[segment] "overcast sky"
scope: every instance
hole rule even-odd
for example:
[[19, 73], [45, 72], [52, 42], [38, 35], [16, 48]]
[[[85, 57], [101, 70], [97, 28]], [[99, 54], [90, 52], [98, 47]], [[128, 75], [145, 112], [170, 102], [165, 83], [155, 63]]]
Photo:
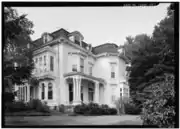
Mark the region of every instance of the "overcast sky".
[[28, 14], [27, 17], [29, 19], [33, 22], [34, 26], [33, 30], [36, 32], [31, 36], [32, 40], [39, 38], [43, 32], [48, 32], [50, 33], [59, 29], [63, 28], [71, 32], [74, 31], [79, 31], [84, 37], [84, 41], [91, 44], [94, 46], [109, 42], [111, 43], [115, 43], [118, 45], [122, 45], [124, 42], [126, 37], [130, 35], [134, 36], [138, 34], [145, 33], [151, 35], [153, 31], [155, 25], [166, 16], [167, 8], [169, 4], [163, 3], [157, 6], [147, 7], [20, 7], [16, 8], [19, 14]]

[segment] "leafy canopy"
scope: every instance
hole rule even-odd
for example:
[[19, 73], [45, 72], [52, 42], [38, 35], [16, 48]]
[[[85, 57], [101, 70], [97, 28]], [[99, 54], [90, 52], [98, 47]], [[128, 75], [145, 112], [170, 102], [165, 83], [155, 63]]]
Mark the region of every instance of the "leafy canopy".
[[26, 15], [23, 15], [19, 16], [16, 10], [10, 7], [5, 7], [4, 10], [4, 30], [3, 59], [3, 70], [4, 82], [4, 86], [10, 86], [14, 84], [23, 84], [24, 80], [26, 80], [31, 77], [31, 72], [34, 66], [33, 64], [32, 55], [32, 51], [31, 51], [29, 46], [28, 46], [31, 41], [30, 36], [30, 34], [33, 34], [33, 23], [26, 18]]

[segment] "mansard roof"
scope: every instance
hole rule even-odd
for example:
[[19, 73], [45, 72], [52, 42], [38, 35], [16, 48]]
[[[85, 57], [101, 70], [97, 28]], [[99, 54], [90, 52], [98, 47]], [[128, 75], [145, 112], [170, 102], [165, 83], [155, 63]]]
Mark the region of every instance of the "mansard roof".
[[[63, 36], [63, 37], [68, 39], [68, 38], [71, 33], [62, 28], [58, 30], [48, 34], [53, 37], [53, 40], [57, 39], [59, 36]], [[42, 45], [43, 43], [43, 42], [42, 38], [40, 38], [32, 42], [36, 47], [38, 47]], [[85, 48], [89, 45], [83, 41], [82, 42], [82, 47]], [[73, 33], [78, 33], [76, 31]]]
[[97, 54], [106, 53], [104, 52], [111, 53], [118, 53], [118, 46], [116, 44], [112, 43], [106, 43], [95, 47], [93, 47], [92, 52], [97, 55]]
[[[118, 46], [116, 44], [112, 43], [104, 43], [106, 44], [99, 45], [95, 47], [92, 47], [92, 53], [96, 55], [107, 52], [108, 53], [118, 53]], [[68, 39], [71, 34], [71, 33], [62, 28], [58, 30], [48, 34], [53, 37], [53, 40], [57, 39], [59, 36], [63, 36], [63, 37]], [[43, 45], [43, 41], [42, 38], [40, 38], [36, 40], [31, 43], [34, 44], [35, 47], [41, 47], [39, 46]], [[82, 47], [86, 49], [88, 45], [86, 42], [82, 41]], [[76, 41], [75, 44], [81, 45], [80, 44], [80, 43]], [[79, 33], [81, 32], [75, 31], [73, 32], [75, 33]]]

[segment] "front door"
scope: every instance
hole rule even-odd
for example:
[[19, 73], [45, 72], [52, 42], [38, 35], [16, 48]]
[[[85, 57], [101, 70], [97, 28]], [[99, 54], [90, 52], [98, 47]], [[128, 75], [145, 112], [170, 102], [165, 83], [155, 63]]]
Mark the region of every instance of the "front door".
[[73, 84], [69, 84], [69, 102], [72, 102], [73, 100]]

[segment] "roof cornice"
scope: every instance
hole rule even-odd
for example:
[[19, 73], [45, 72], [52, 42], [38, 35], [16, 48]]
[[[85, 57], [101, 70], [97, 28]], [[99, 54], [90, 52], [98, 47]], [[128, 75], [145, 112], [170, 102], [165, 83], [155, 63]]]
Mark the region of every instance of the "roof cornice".
[[57, 53], [51, 48], [52, 47], [46, 46], [44, 47], [41, 49], [40, 49], [33, 51], [33, 55], [37, 55], [43, 52], [47, 52], [45, 51], [49, 52], [48, 51], [55, 54]]

